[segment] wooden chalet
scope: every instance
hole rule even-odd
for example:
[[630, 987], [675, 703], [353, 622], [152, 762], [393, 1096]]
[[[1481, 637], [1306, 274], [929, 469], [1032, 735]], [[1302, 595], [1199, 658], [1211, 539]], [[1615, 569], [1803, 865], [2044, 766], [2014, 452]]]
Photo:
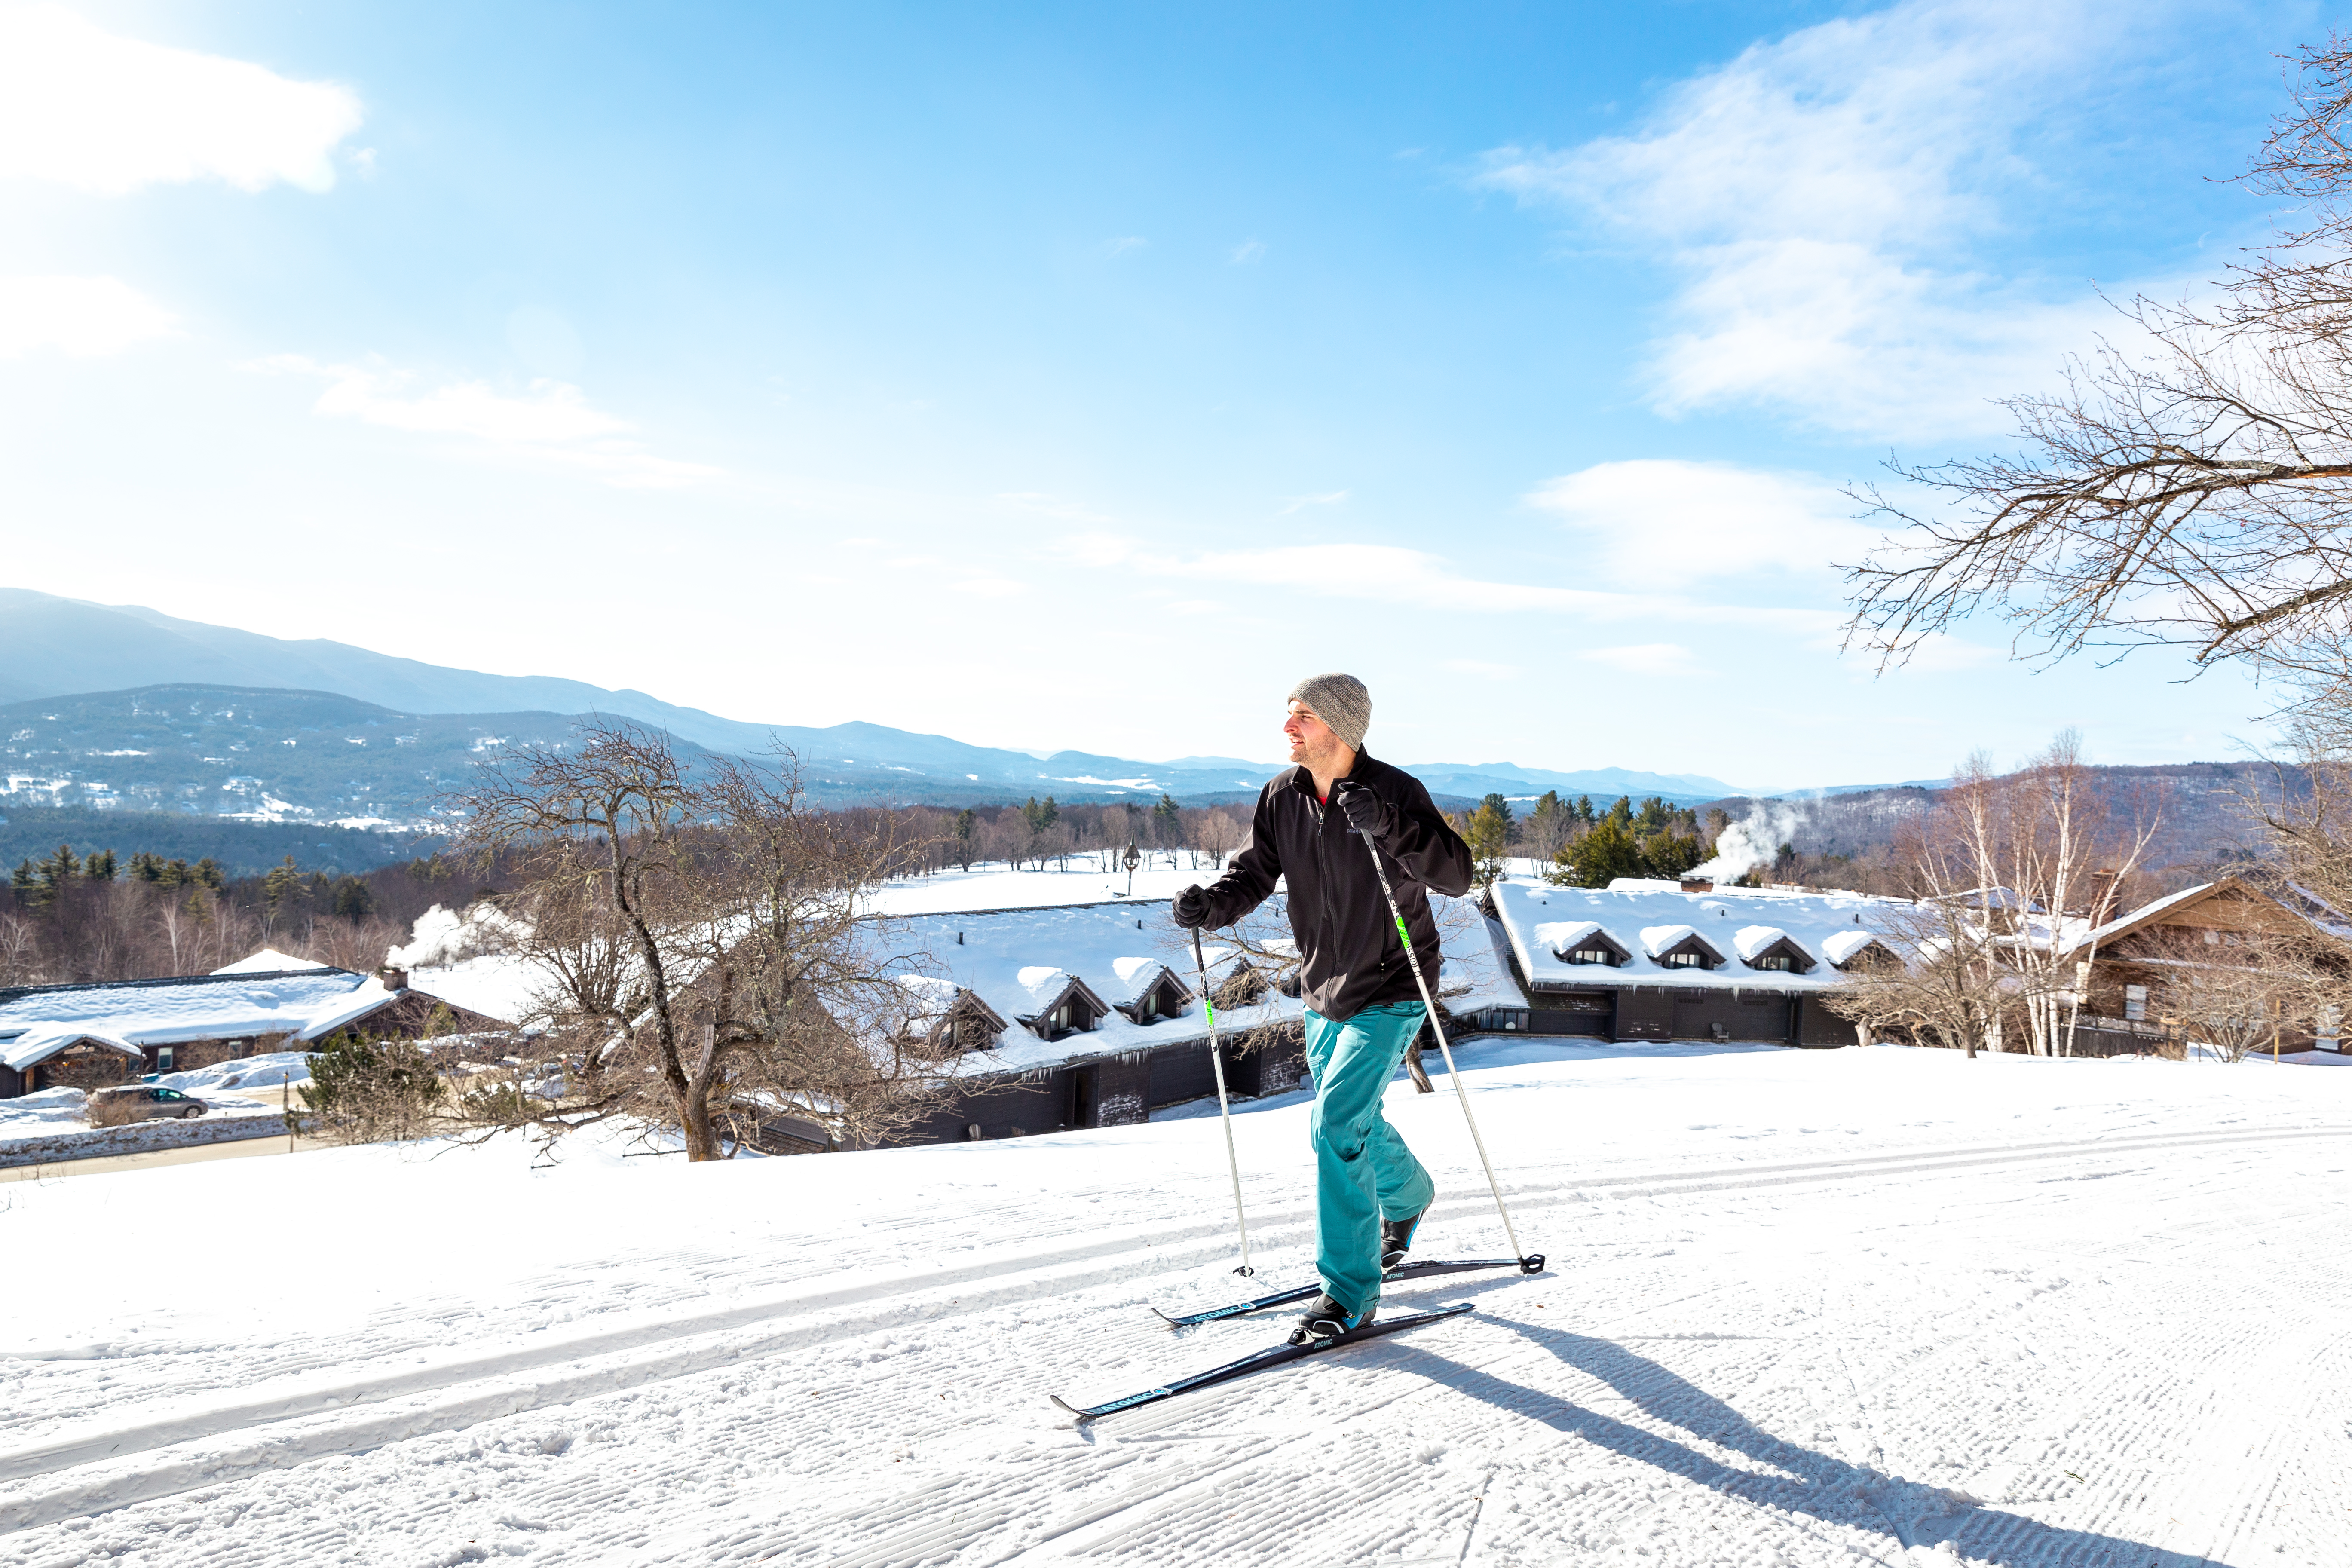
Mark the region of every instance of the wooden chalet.
[[[2074, 1054], [2106, 1055], [2146, 1051], [2170, 1037], [2163, 997], [2185, 972], [2249, 963], [2248, 947], [2263, 937], [2308, 935], [2330, 911], [2297, 910], [2237, 877], [2226, 877], [2154, 900], [2094, 927], [2076, 942], [2068, 956], [2089, 973], [2075, 1032]], [[2285, 1049], [2337, 1048], [2340, 1037], [2314, 1026], [2315, 1020], [2297, 1020], [2282, 1031]]]
[[321, 964], [285, 970], [234, 970], [221, 973], [0, 990], [0, 1099], [55, 1087], [93, 1088], [147, 1075], [193, 1070], [254, 1055], [302, 1047], [346, 1032], [374, 1037], [501, 1032], [509, 1025], [408, 986], [406, 971], [390, 967], [373, 977]]

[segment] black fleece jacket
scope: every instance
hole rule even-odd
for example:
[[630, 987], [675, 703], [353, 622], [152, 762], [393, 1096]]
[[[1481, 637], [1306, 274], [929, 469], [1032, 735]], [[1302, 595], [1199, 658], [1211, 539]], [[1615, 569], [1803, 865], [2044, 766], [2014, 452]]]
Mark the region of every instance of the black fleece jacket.
[[[1372, 1005], [1419, 999], [1364, 842], [1338, 805], [1318, 803], [1311, 773], [1304, 765], [1289, 768], [1263, 786], [1247, 842], [1208, 893], [1210, 927], [1229, 926], [1260, 905], [1286, 877], [1287, 913], [1301, 953], [1300, 993], [1308, 1008], [1342, 1021]], [[1432, 994], [1439, 983], [1440, 943], [1426, 892], [1462, 896], [1472, 883], [1473, 860], [1466, 844], [1444, 820], [1420, 780], [1360, 752], [1348, 778], [1370, 789], [1382, 805], [1384, 822], [1374, 838]]]

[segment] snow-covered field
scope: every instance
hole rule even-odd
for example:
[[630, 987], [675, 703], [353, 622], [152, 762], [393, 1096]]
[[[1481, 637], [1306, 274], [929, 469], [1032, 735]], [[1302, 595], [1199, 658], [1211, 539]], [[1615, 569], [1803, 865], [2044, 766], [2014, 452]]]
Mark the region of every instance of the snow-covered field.
[[[1699, 1565], [2341, 1563], [2352, 1560], [2346, 1188], [2352, 1176], [2352, 1074], [2254, 1066], [1979, 1058], [1905, 1049], [1614, 1048], [1509, 1040], [1461, 1053], [1524, 1240], [1552, 1260], [1541, 1278], [1466, 1276], [1397, 1292], [1389, 1308], [1466, 1300], [1473, 1315], [1077, 1429], [1045, 1396], [1106, 1397], [1269, 1343], [1284, 1325], [1245, 1319], [1173, 1335], [1149, 1312], [1239, 1294], [1214, 1116], [995, 1143], [702, 1166], [583, 1146], [541, 1171], [527, 1150], [352, 1150], [0, 1188], [0, 1229], [14, 1281], [0, 1359], [0, 1564], [1195, 1563]], [[1237, 1124], [1264, 1283], [1307, 1279], [1306, 1101], [1297, 1097], [1250, 1106]], [[1400, 1082], [1389, 1105], [1442, 1183], [1423, 1253], [1494, 1255], [1503, 1244], [1450, 1094], [1417, 1099]], [[267, 1252], [206, 1241], [221, 1216], [261, 1214], [280, 1241]]]

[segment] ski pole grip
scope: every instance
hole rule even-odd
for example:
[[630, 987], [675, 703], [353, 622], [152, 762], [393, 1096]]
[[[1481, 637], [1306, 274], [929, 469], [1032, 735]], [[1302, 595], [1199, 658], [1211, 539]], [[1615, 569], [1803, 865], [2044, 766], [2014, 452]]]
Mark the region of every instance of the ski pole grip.
[[1532, 1275], [1543, 1272], [1546, 1266], [1546, 1255], [1538, 1253], [1522, 1258], [1518, 1260], [1522, 1274]]

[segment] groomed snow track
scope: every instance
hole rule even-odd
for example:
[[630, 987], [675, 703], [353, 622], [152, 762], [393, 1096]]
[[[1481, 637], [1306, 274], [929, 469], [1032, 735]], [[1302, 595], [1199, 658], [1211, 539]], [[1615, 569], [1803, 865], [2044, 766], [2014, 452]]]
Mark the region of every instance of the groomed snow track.
[[[1391, 1303], [1475, 1302], [1472, 1316], [1076, 1429], [1045, 1394], [1099, 1398], [1234, 1356], [1279, 1335], [1280, 1321], [1242, 1320], [1171, 1334], [1143, 1309], [1229, 1296], [1230, 1232], [1213, 1204], [1215, 1166], [1185, 1178], [1187, 1225], [1163, 1220], [1171, 1184], [1118, 1161], [1109, 1181], [1051, 1187], [988, 1211], [998, 1244], [931, 1266], [971, 1215], [911, 1205], [865, 1220], [854, 1236], [876, 1267], [782, 1259], [798, 1276], [703, 1255], [741, 1285], [722, 1301], [652, 1305], [450, 1343], [450, 1302], [411, 1298], [365, 1343], [293, 1347], [238, 1382], [176, 1394], [145, 1378], [82, 1415], [69, 1404], [76, 1369], [121, 1358], [104, 1345], [66, 1350], [16, 1379], [0, 1464], [0, 1563], [63, 1563], [148, 1552], [152, 1562], [973, 1563], [1086, 1558], [1154, 1563], [2130, 1563], [2340, 1561], [2342, 1511], [2296, 1500], [2350, 1458], [2328, 1391], [2352, 1384], [2326, 1303], [2342, 1300], [2344, 1250], [2295, 1245], [2334, 1228], [2326, 1179], [2352, 1161], [2352, 1118], [2323, 1123], [1946, 1143], [1845, 1157], [1502, 1172], [1522, 1234], [1553, 1258], [1548, 1276], [1427, 1280]], [[1260, 1201], [1261, 1279], [1307, 1277], [1311, 1215]], [[1492, 1206], [1457, 1166], [1427, 1232], [1486, 1239]]]

